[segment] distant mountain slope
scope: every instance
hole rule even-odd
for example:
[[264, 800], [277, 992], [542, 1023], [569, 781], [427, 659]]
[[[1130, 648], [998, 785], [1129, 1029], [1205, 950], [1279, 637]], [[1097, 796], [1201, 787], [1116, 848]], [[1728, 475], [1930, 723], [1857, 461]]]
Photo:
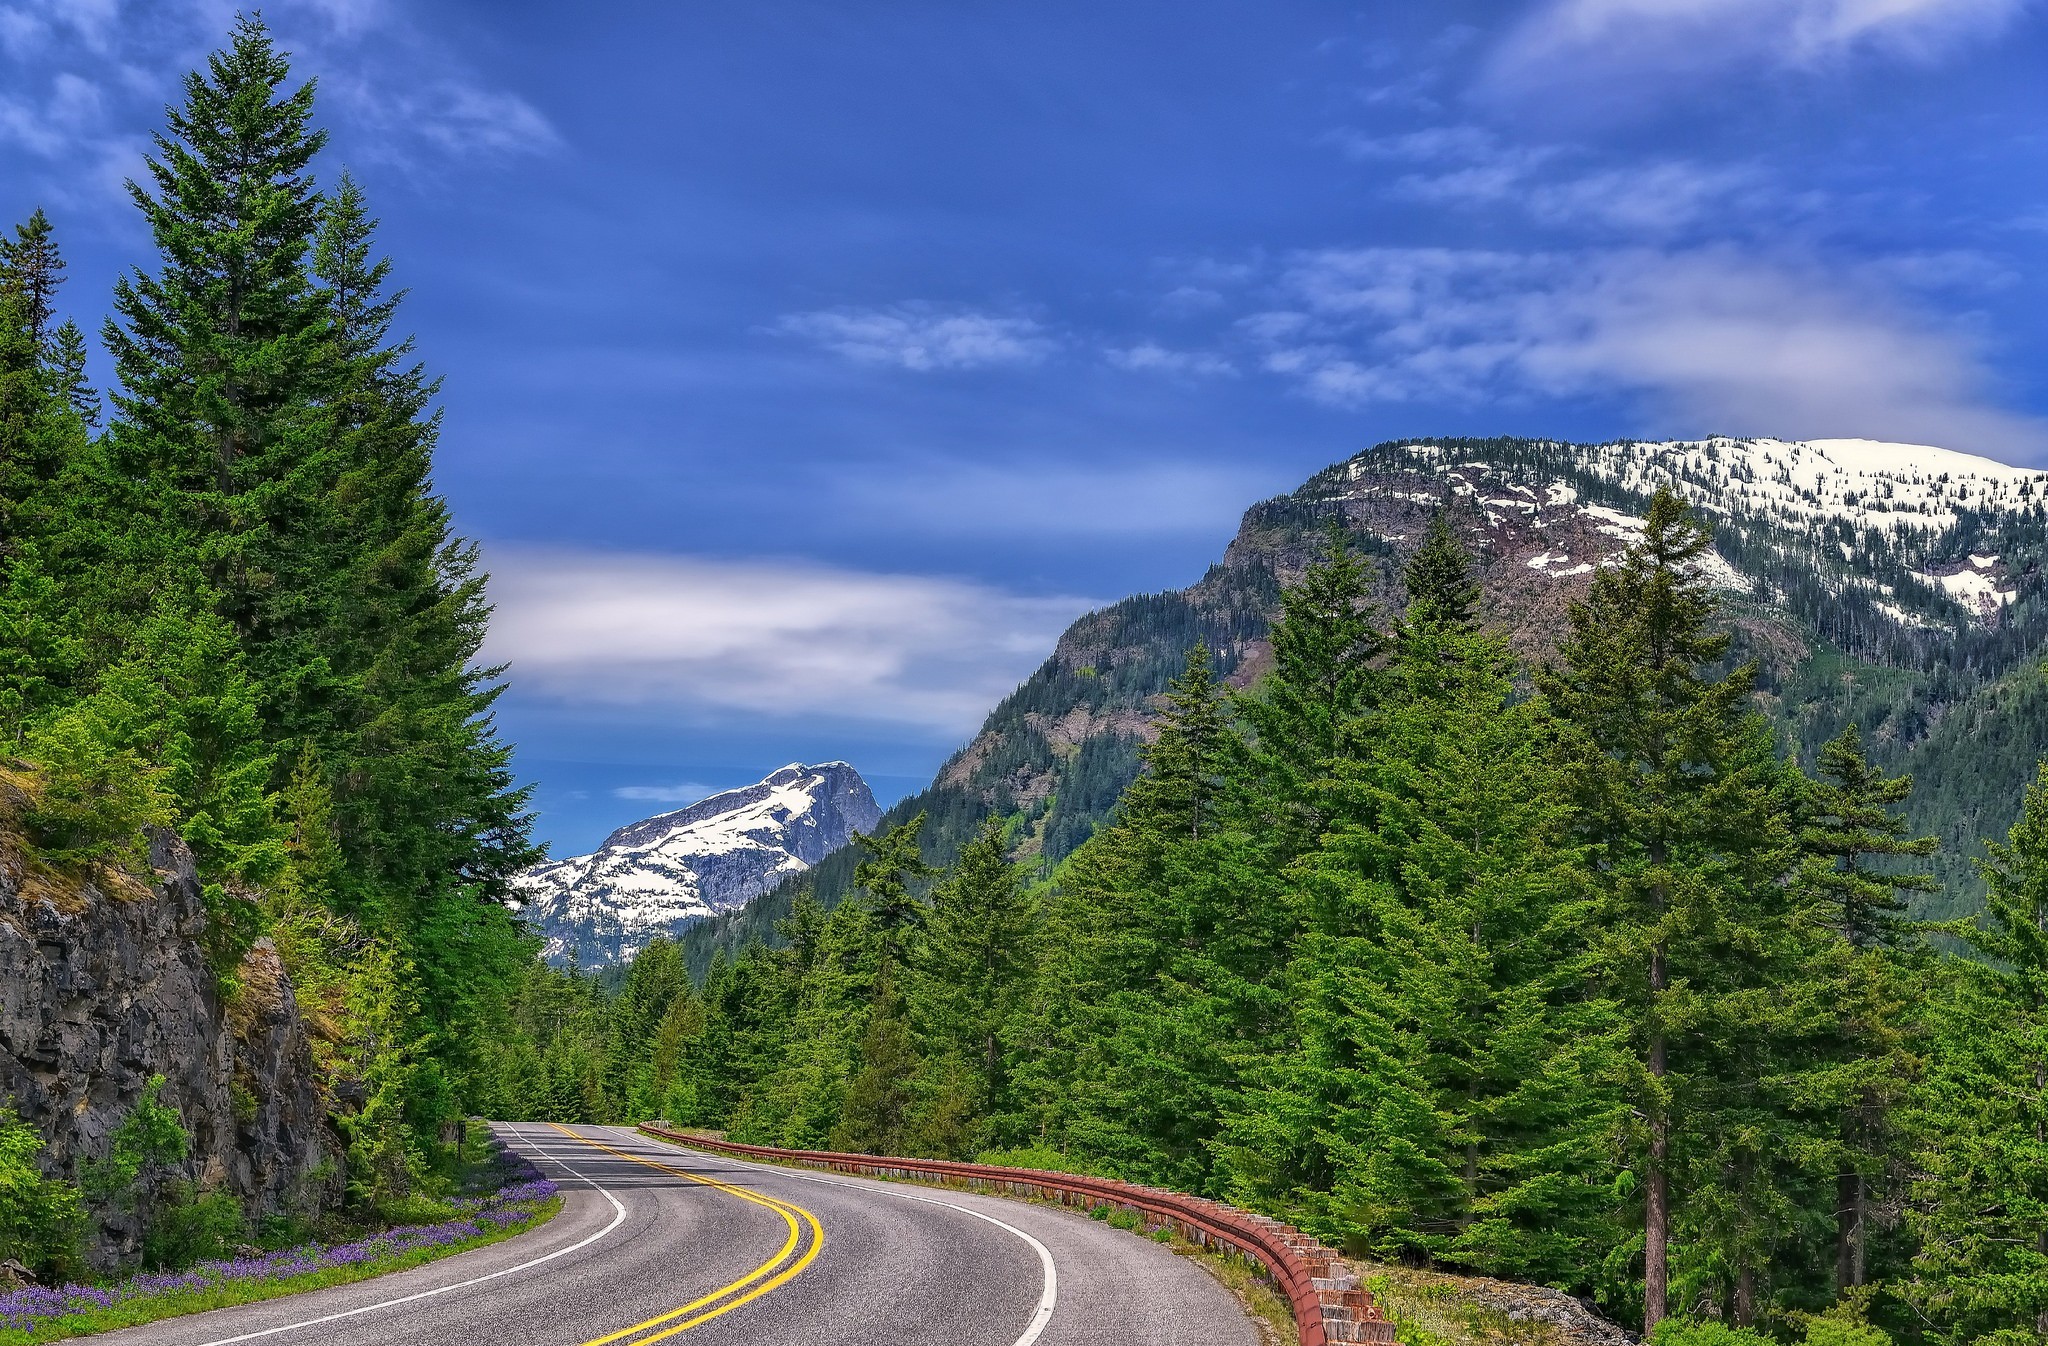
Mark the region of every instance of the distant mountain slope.
[[738, 907], [848, 844], [855, 833], [873, 830], [880, 813], [867, 784], [849, 764], [834, 762], [815, 766], [787, 765], [757, 784], [717, 794], [691, 806], [618, 829], [592, 854], [539, 865], [519, 878], [526, 918], [545, 938], [544, 955], [552, 962], [598, 967], [628, 959], [657, 934], [676, 934], [688, 924]]
[[[927, 811], [927, 854], [945, 860], [985, 816], [1017, 816], [1020, 856], [1054, 864], [1087, 838], [1134, 774], [1152, 706], [1194, 639], [1207, 641], [1233, 683], [1250, 683], [1271, 657], [1263, 639], [1281, 587], [1300, 573], [1332, 520], [1380, 564], [1379, 599], [1391, 609], [1402, 601], [1399, 570], [1436, 508], [1444, 507], [1476, 558], [1485, 620], [1531, 660], [1550, 656], [1568, 604], [1633, 538], [1655, 488], [1670, 484], [1714, 522], [1718, 557], [1711, 569], [1738, 638], [1736, 656], [1762, 661], [1761, 704], [1805, 754], [1855, 718], [1887, 767], [1917, 771], [1916, 820], [1945, 836], [1950, 901], [1974, 902], [1976, 880], [1960, 856], [2010, 824], [2020, 789], [2048, 744], [2048, 696], [2037, 659], [2048, 625], [2042, 573], [2048, 554], [2048, 475], [1940, 448], [1848, 440], [1709, 439], [1695, 442], [1578, 444], [1506, 438], [1402, 441], [1380, 445], [1319, 473], [1296, 492], [1252, 507], [1222, 559], [1189, 589], [1127, 599], [1076, 621], [1044, 665], [1002, 704], [926, 790], [889, 809], [883, 827]], [[694, 964], [771, 930], [795, 891], [787, 883], [740, 911], [696, 927], [687, 940]], [[848, 889], [852, 859], [832, 857], [802, 879], [829, 905]]]

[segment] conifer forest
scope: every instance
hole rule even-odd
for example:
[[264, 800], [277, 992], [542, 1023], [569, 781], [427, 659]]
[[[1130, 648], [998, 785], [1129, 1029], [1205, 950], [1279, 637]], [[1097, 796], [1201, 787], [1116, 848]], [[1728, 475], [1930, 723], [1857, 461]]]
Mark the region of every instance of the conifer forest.
[[[1765, 718], [1702, 567], [1713, 531], [1678, 493], [1659, 492], [1640, 538], [1571, 605], [1555, 660], [1527, 661], [1482, 624], [1471, 559], [1441, 514], [1403, 574], [1398, 608], [1375, 600], [1373, 549], [1333, 528], [1302, 577], [1278, 591], [1270, 670], [1241, 688], [1193, 641], [1106, 825], [1064, 831], [1047, 864], [1016, 863], [1016, 818], [999, 812], [935, 865], [916, 816], [858, 841], [844, 901], [795, 890], [778, 922], [699, 967], [668, 939], [602, 974], [548, 967], [518, 916], [512, 877], [538, 860], [527, 796], [491, 716], [505, 671], [481, 665], [487, 579], [433, 484], [437, 382], [404, 331], [404, 273], [379, 251], [374, 203], [325, 153], [313, 97], [253, 17], [186, 84], [130, 192], [154, 248], [115, 287], [99, 330], [116, 376], [104, 390], [86, 380], [89, 302], [65, 287], [62, 220], [34, 213], [0, 247], [0, 762], [5, 828], [47, 877], [139, 867], [151, 835], [182, 837], [204, 882], [209, 962], [226, 984], [257, 941], [272, 942], [310, 1014], [341, 1170], [328, 1201], [355, 1210], [391, 1209], [450, 1170], [466, 1117], [626, 1124], [656, 1118], [774, 1146], [957, 1158], [1096, 1174], [1219, 1198], [1287, 1220], [1360, 1257], [1556, 1286], [1667, 1342], [2012, 1343], [2048, 1341], [2048, 768], [2013, 802], [2019, 823], [1966, 856], [1907, 825], [1914, 781], [1875, 766], [1855, 723], [1820, 745], [1797, 744]], [[9, 1255], [58, 1262], [81, 1196], [33, 1186], [0, 1192]], [[1948, 920], [1937, 877], [1968, 865], [1983, 908]]]

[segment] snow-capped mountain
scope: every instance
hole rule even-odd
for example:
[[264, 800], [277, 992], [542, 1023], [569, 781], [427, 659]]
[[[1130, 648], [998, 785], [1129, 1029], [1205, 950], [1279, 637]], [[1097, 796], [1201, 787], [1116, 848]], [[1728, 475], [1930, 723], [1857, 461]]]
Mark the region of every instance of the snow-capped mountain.
[[[1716, 523], [1718, 556], [1707, 566], [1720, 587], [1770, 603], [1788, 600], [1781, 572], [1818, 580], [1825, 591], [1907, 627], [1936, 628], [1959, 620], [1990, 624], [2016, 598], [2019, 570], [1997, 541], [2038, 542], [2048, 485], [2045, 474], [1942, 448], [1851, 439], [1796, 440], [1715, 438], [1699, 441], [1573, 445], [1542, 442], [1406, 444], [1371, 451], [1318, 478], [1304, 491], [1366, 507], [1399, 499], [1428, 506], [1463, 500], [1479, 509], [1493, 554], [1519, 540], [1539, 545], [1522, 563], [1547, 578], [1568, 580], [1614, 559], [1641, 531], [1640, 502], [1667, 484]], [[1575, 546], [1541, 545], [1589, 530]]]
[[[891, 808], [882, 827], [926, 812], [928, 855], [947, 860], [991, 814], [1014, 819], [1019, 858], [1057, 862], [1088, 838], [1134, 775], [1162, 692], [1198, 639], [1233, 685], [1247, 686], [1272, 664], [1267, 632], [1282, 587], [1300, 575], [1335, 522], [1372, 562], [1383, 621], [1405, 603], [1401, 570], [1440, 507], [1472, 557], [1482, 620], [1532, 663], [1555, 658], [1570, 606], [1638, 535], [1655, 489], [1667, 484], [1714, 525], [1715, 552], [1704, 561], [1737, 641], [1733, 657], [1759, 663], [1757, 707], [1804, 757], [1853, 720], [1882, 767], [1914, 775], [1913, 824], [1943, 836], [1948, 857], [1964, 857], [2008, 826], [2048, 741], [2048, 474], [1940, 447], [1848, 439], [1731, 438], [1590, 444], [1506, 437], [1391, 441], [1324, 469], [1291, 493], [1251, 506], [1224, 556], [1188, 589], [1130, 597], [1076, 620], [1044, 663], [922, 791]], [[787, 888], [691, 934], [693, 959], [768, 933], [791, 898]], [[1945, 911], [1966, 910], [1980, 881], [1964, 859], [1951, 859]], [[844, 856], [816, 869], [810, 883], [828, 904], [849, 889], [852, 867]]]
[[658, 934], [675, 934], [694, 921], [738, 907], [790, 875], [802, 872], [877, 825], [879, 810], [870, 790], [856, 770], [842, 761], [815, 765], [789, 764], [753, 785], [716, 794], [693, 805], [617, 829], [594, 853], [540, 865], [520, 876], [525, 916], [545, 939], [544, 955], [554, 963], [573, 961], [586, 968], [628, 960]]

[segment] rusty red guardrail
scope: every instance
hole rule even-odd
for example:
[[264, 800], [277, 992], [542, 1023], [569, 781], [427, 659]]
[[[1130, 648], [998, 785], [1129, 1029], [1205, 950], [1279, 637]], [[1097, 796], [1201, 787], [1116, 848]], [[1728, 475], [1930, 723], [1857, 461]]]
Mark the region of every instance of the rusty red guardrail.
[[729, 1142], [648, 1122], [639, 1128], [648, 1134], [715, 1153], [823, 1168], [858, 1175], [956, 1183], [1015, 1196], [1036, 1195], [1066, 1204], [1105, 1205], [1131, 1210], [1156, 1228], [1170, 1228], [1203, 1247], [1222, 1247], [1258, 1263], [1292, 1307], [1300, 1346], [1335, 1346], [1339, 1343], [1393, 1343], [1396, 1335], [1355, 1273], [1336, 1252], [1286, 1224], [1210, 1200], [1116, 1181], [1070, 1174], [947, 1161], [786, 1149]]

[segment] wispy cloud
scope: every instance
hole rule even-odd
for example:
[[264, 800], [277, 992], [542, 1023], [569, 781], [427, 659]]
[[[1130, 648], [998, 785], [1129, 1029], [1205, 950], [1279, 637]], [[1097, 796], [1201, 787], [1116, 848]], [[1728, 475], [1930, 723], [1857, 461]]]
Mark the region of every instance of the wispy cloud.
[[1652, 81], [1665, 90], [1684, 89], [1666, 78], [1676, 72], [1715, 73], [1737, 65], [1784, 69], [1811, 69], [1865, 50], [1919, 61], [1941, 56], [1962, 42], [1995, 33], [2027, 7], [2031, 0], [1549, 0], [1507, 36], [1493, 56], [1492, 77], [1516, 84], [1556, 87], [1582, 80], [1590, 68], [1619, 73], [1632, 82]]
[[545, 152], [563, 143], [550, 120], [518, 94], [447, 80], [434, 81], [415, 89], [399, 90], [358, 79], [328, 80], [323, 88], [348, 108], [351, 117], [365, 129], [376, 133], [366, 139], [376, 158], [411, 163], [422, 143], [438, 151], [441, 157], [460, 159]]
[[1425, 400], [1507, 402], [1620, 394], [1636, 397], [1688, 428], [1800, 435], [1857, 435], [1943, 444], [2012, 459], [2033, 459], [2048, 451], [2048, 426], [1999, 407], [1980, 352], [1964, 334], [1934, 321], [1876, 285], [1786, 260], [1762, 260], [1729, 247], [1671, 252], [1645, 249], [1543, 253], [1433, 249], [1363, 249], [1305, 253], [1288, 268], [1280, 288], [1297, 302], [1243, 320], [1241, 329], [1265, 354], [1266, 368], [1293, 379], [1311, 397], [1339, 406]]
[[1130, 346], [1108, 347], [1103, 356], [1113, 367], [1132, 372], [1155, 373], [1192, 378], [1236, 377], [1239, 371], [1229, 359], [1213, 352], [1176, 350], [1147, 340]]
[[[178, 78], [226, 39], [237, 6], [227, 0], [15, 0], [0, 6], [0, 104], [0, 139], [68, 170], [52, 184], [61, 196], [76, 193], [80, 160], [105, 168], [82, 176], [107, 189], [138, 170], [143, 129], [158, 123], [163, 103], [175, 98]], [[489, 85], [397, 9], [381, 0], [275, 0], [263, 10], [301, 78], [320, 77], [324, 110], [344, 134], [363, 131], [377, 158], [419, 168], [426, 162], [542, 151], [558, 145], [560, 137], [545, 115], [518, 94]]]
[[1667, 236], [1710, 218], [1721, 222], [1750, 213], [1746, 208], [1770, 203], [1781, 218], [1785, 202], [1747, 165], [1708, 165], [1680, 159], [1654, 159], [1622, 166], [1586, 167], [1584, 153], [1560, 144], [1510, 144], [1488, 129], [1469, 125], [1447, 125], [1381, 137], [1340, 131], [1332, 139], [1353, 160], [1410, 164], [1418, 167], [1392, 180], [1387, 189], [1395, 197], [1446, 207], [1520, 211], [1541, 224], [1581, 230], [1591, 227], [1633, 235]]
[[576, 706], [658, 709], [686, 717], [738, 710], [778, 718], [831, 717], [896, 724], [959, 737], [973, 731], [990, 708], [1049, 654], [1061, 629], [1093, 604], [1080, 598], [1021, 596], [967, 581], [844, 570], [801, 563], [741, 562], [675, 556], [497, 549], [490, 554], [496, 610], [485, 658], [512, 664], [511, 678], [522, 691]]
[[1028, 317], [985, 313], [921, 303], [906, 303], [879, 309], [839, 309], [790, 314], [771, 326], [774, 333], [810, 340], [839, 355], [858, 362], [889, 365], [920, 372], [1036, 364], [1056, 349], [1057, 344], [1038, 322]]
[[698, 783], [685, 782], [673, 785], [640, 785], [617, 787], [610, 792], [614, 798], [630, 801], [681, 804], [695, 803], [717, 792], [716, 787]]

